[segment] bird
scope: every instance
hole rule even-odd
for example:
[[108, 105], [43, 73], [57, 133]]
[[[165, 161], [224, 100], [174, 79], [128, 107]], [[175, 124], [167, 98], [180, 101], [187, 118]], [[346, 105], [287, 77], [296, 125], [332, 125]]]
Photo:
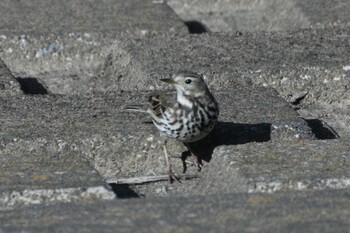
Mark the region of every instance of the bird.
[[[176, 91], [176, 98], [170, 98], [167, 95], [155, 94], [149, 96], [146, 106], [142, 105], [128, 105], [123, 108], [127, 111], [135, 111], [147, 113], [152, 119], [153, 123], [163, 136], [183, 143], [194, 158], [194, 163], [200, 172], [202, 164], [200, 160], [191, 147], [190, 143], [198, 141], [207, 136], [213, 129], [218, 121], [219, 113], [219, 106], [214, 96], [213, 96], [204, 80], [205, 75], [190, 71], [178, 71], [170, 78], [163, 78], [159, 80], [174, 86]], [[173, 173], [171, 166], [165, 140], [163, 148], [168, 168], [168, 177], [170, 184], [175, 180], [180, 182], [179, 178]]]

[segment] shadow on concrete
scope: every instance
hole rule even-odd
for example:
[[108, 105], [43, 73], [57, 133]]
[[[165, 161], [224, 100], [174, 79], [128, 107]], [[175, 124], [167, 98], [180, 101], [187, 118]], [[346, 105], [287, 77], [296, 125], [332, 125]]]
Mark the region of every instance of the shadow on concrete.
[[[216, 126], [214, 130], [205, 138], [197, 142], [190, 143], [192, 149], [199, 158], [200, 161], [204, 160], [204, 161], [208, 162], [211, 160], [214, 149], [218, 146], [223, 145], [235, 145], [248, 143], [253, 142], [266, 142], [271, 140], [271, 123], [249, 124], [242, 124], [227, 122], [219, 122]], [[182, 160], [185, 161], [188, 156], [190, 156], [190, 151], [182, 152]], [[184, 172], [186, 172], [186, 163], [184, 162]]]
[[114, 192], [118, 198], [124, 199], [129, 198], [140, 198], [140, 195], [135, 192], [135, 191], [130, 188], [128, 184], [109, 184]]
[[21, 78], [23, 77], [18, 77], [16, 78], [20, 85], [22, 91], [26, 94], [48, 94], [48, 91], [44, 85], [39, 82], [36, 78], [29, 77]]
[[305, 119], [305, 120], [309, 126], [312, 130], [312, 131], [315, 135], [316, 138], [321, 140], [326, 139], [335, 139], [340, 138], [340, 137], [334, 129], [330, 127], [327, 123], [318, 119]]
[[208, 28], [207, 30], [206, 26], [201, 23], [197, 21], [186, 21], [185, 23], [184, 21], [185, 25], [189, 28], [188, 29], [191, 34], [199, 34], [208, 32]]

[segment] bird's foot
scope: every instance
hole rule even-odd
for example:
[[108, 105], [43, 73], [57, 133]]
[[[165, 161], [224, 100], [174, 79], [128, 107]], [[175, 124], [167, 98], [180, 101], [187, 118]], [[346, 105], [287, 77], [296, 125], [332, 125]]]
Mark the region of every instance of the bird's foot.
[[168, 171], [168, 179], [170, 184], [172, 184], [175, 180], [179, 182], [180, 184], [181, 182], [180, 178], [176, 175], [175, 174], [170, 168]]
[[192, 155], [190, 160], [186, 160], [182, 162], [184, 162], [184, 166], [186, 166], [186, 164], [188, 164], [192, 166], [196, 166], [199, 172], [200, 170], [201, 172], [201, 169], [203, 165], [203, 164], [199, 157], [193, 154]]
[[198, 171], [201, 171], [201, 169], [203, 165], [203, 164], [199, 157], [193, 154], [192, 153], [193, 159], [192, 158], [193, 165], [197, 167]]
[[203, 164], [200, 158], [195, 153], [195, 151], [194, 151], [189, 143], [184, 143], [184, 144], [187, 148], [191, 155], [191, 161], [184, 161], [183, 159], [184, 163], [184, 173], [186, 170], [186, 163], [188, 163], [197, 167], [199, 172], [200, 170], [201, 172], [201, 166], [202, 168]]

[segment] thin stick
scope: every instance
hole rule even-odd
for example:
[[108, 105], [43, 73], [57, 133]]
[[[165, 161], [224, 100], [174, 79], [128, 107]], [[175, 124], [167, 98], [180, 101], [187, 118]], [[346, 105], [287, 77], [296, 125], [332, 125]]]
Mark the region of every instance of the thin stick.
[[171, 165], [169, 159], [169, 157], [166, 146], [165, 144], [163, 147], [163, 149], [165, 156], [166, 161], [168, 170], [171, 171]]
[[[140, 184], [154, 182], [163, 181], [167, 181], [169, 177], [168, 175], [160, 175], [156, 176], [144, 176], [140, 177], [120, 178], [111, 178], [107, 179], [107, 183], [112, 184]], [[196, 174], [183, 174], [181, 175], [176, 175], [181, 179], [189, 179], [198, 178], [198, 175]]]

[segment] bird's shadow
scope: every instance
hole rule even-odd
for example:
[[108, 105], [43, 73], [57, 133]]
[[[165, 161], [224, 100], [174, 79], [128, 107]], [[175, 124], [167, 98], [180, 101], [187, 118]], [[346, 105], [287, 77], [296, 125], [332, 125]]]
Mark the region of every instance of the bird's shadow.
[[[203, 161], [210, 162], [215, 147], [222, 145], [235, 145], [248, 143], [253, 142], [266, 142], [271, 140], [271, 123], [247, 124], [243, 124], [228, 122], [218, 122], [214, 129], [208, 136], [201, 140], [190, 144], [192, 150], [199, 157], [199, 162]], [[182, 153], [182, 157], [184, 162], [188, 156], [190, 156], [190, 151], [186, 151]], [[185, 173], [187, 168], [185, 161], [184, 164], [184, 171]]]

